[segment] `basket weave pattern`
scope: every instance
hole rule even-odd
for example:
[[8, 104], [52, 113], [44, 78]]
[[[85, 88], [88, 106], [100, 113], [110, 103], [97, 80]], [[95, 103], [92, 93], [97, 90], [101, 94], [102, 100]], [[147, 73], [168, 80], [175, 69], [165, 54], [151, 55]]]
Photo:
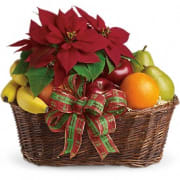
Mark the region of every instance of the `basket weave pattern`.
[[102, 161], [89, 139], [86, 131], [84, 131], [82, 144], [77, 156], [70, 160], [68, 155], [64, 155], [59, 158], [56, 158], [63, 149], [64, 143], [64, 132], [60, 133], [52, 133], [45, 124], [44, 115], [35, 115], [24, 111], [15, 104], [11, 105], [16, 120], [22, 153], [25, 159], [38, 165], [64, 166], [65, 165], [104, 165], [108, 164], [113, 165], [124, 165], [141, 167], [142, 166], [147, 166], [161, 160], [164, 146], [169, 128], [169, 123], [176, 104], [178, 104], [178, 98], [175, 96], [172, 102], [157, 107], [145, 109], [144, 110], [127, 112], [124, 116], [116, 120], [117, 125], [116, 132], [110, 135], [121, 153], [110, 154]]

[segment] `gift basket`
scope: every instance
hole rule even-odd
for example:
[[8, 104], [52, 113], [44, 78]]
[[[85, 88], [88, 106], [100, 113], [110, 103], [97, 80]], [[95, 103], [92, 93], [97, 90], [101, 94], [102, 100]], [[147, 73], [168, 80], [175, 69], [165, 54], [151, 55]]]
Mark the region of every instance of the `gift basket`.
[[164, 146], [167, 136], [170, 120], [175, 107], [179, 103], [174, 89], [174, 85], [170, 77], [155, 65], [151, 55], [146, 49], [147, 45], [142, 50], [132, 53], [125, 44], [129, 37], [129, 33], [123, 29], [118, 27], [108, 28], [104, 21], [98, 14], [96, 18], [91, 16], [83, 10], [77, 7], [73, 7], [65, 13], [60, 10], [57, 14], [38, 8], [41, 26], [32, 20], [31, 21], [28, 34], [29, 38], [21, 40], [10, 45], [21, 48], [17, 50], [21, 52], [20, 59], [15, 61], [10, 68], [10, 74], [12, 79], [5, 87], [2, 92], [1, 96], [4, 101], [10, 103], [15, 117], [19, 136], [22, 153], [25, 159], [38, 165], [62, 166], [69, 165], [124, 165], [140, 167], [152, 164], [161, 160]]

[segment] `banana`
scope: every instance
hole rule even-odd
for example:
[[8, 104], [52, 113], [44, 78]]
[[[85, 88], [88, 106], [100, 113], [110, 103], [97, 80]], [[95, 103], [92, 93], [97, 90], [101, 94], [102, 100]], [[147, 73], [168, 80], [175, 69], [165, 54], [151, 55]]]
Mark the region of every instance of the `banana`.
[[47, 105], [44, 101], [37, 97], [34, 97], [33, 93], [32, 92], [29, 87], [20, 87], [17, 93], [17, 102], [18, 104], [23, 110], [33, 114], [45, 113], [48, 112], [48, 107]]
[[2, 97], [3, 101], [11, 103], [15, 100], [16, 96], [17, 90], [19, 86], [15, 81], [11, 80], [4, 88], [1, 94], [1, 99]]
[[16, 67], [19, 62], [19, 60], [16, 60], [12, 65], [10, 68], [10, 74], [13, 80], [18, 84], [22, 86], [26, 86], [28, 82], [28, 81], [25, 75], [21, 74], [12, 74]]

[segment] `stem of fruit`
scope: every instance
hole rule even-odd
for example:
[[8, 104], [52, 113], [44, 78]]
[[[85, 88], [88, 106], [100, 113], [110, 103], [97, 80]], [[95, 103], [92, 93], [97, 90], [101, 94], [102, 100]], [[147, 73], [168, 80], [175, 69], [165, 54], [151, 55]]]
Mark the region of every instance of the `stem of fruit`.
[[147, 47], [147, 45], [145, 45], [142, 51], [145, 51]]
[[123, 58], [131, 62], [133, 62], [140, 66], [139, 62], [135, 59], [124, 56], [121, 55], [121, 58]]

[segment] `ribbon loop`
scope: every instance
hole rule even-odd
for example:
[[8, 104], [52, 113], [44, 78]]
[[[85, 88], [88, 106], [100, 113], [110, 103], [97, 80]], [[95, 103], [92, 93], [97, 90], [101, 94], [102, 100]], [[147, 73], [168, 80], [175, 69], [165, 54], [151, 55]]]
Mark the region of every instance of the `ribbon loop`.
[[105, 103], [106, 101], [104, 95], [98, 94], [92, 94], [89, 99], [87, 103], [84, 108], [84, 112], [87, 113], [88, 113], [95, 116], [101, 116], [103, 112]]
[[57, 111], [50, 111], [47, 115], [46, 113], [45, 119], [46, 123], [51, 131], [54, 132], [60, 132], [64, 130], [66, 125], [66, 123], [70, 115], [68, 114], [62, 113], [56, 110]]
[[72, 105], [73, 105], [75, 101], [76, 103], [76, 98], [70, 94], [69, 94], [65, 92], [60, 88], [54, 88], [52, 94], [51, 93], [50, 103], [50, 107], [55, 110], [57, 110], [61, 112], [68, 113], [72, 113]]
[[105, 94], [106, 101], [105, 108], [105, 112], [112, 114], [117, 118], [121, 115], [125, 113], [127, 110], [127, 105], [126, 96], [124, 92], [116, 89], [113, 89], [111, 90], [106, 93]]
[[77, 75], [77, 74], [74, 74], [67, 76], [64, 81], [63, 85], [65, 90], [71, 90], [71, 91], [76, 98], [80, 98], [85, 96], [86, 90], [86, 79], [84, 77], [80, 76]]

